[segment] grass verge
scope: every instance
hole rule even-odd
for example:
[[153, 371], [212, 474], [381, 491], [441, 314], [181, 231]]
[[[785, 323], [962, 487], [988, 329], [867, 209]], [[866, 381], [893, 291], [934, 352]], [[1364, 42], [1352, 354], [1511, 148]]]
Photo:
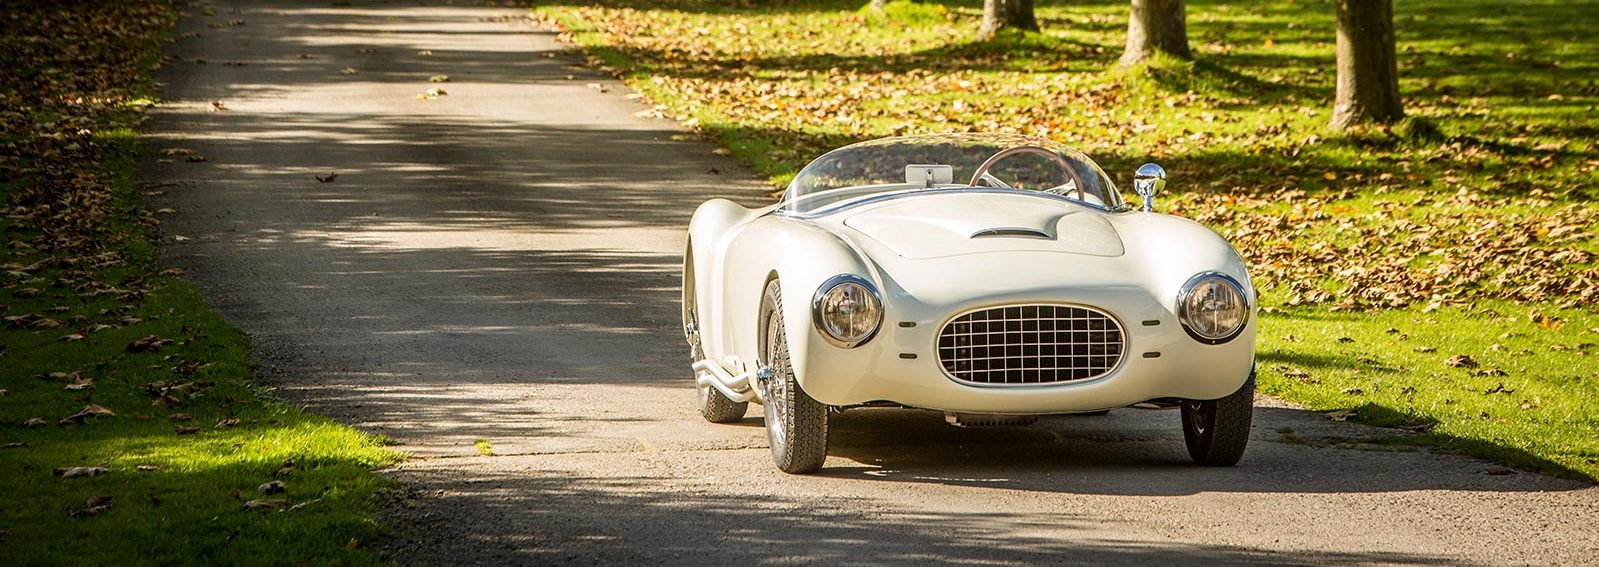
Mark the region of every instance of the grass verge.
[[1427, 0], [1396, 5], [1402, 86], [1411, 118], [1395, 127], [1328, 132], [1333, 86], [1334, 13], [1326, 2], [1267, 3], [1189, 2], [1188, 21], [1196, 61], [1161, 59], [1129, 70], [1115, 67], [1125, 35], [1126, 2], [1095, 0], [1039, 5], [1043, 33], [1006, 33], [991, 42], [973, 42], [981, 6], [975, 1], [895, 2], [884, 15], [861, 10], [864, 1], [802, 0], [759, 6], [703, 0], [612, 0], [598, 2], [541, 2], [534, 11], [589, 53], [588, 65], [623, 77], [652, 104], [656, 115], [689, 125], [782, 186], [809, 158], [849, 142], [896, 134], [977, 131], [1030, 134], [1063, 141], [1092, 155], [1123, 183], [1136, 164], [1154, 159], [1167, 167], [1175, 190], [1159, 200], [1161, 210], [1202, 221], [1227, 236], [1247, 259], [1263, 294], [1261, 388], [1337, 417], [1418, 431], [1391, 441], [1440, 445], [1528, 469], [1592, 481], [1599, 477], [1595, 304], [1599, 299], [1599, 198], [1599, 113], [1594, 113], [1599, 46], [1581, 42], [1599, 10], [1596, 2], [1526, 1], [1510, 12], [1496, 2]]
[[399, 459], [380, 440], [276, 400], [252, 383], [249, 340], [209, 309], [200, 293], [173, 270], [162, 270], [155, 252], [155, 214], [138, 206], [136, 126], [154, 96], [149, 76], [177, 10], [168, 2], [71, 2], [22, 1], [0, 7], [0, 68], [8, 78], [0, 89], [0, 195], [4, 200], [0, 286], [0, 447], [0, 555], [10, 564], [194, 564], [378, 563], [360, 544], [382, 533], [372, 516], [374, 495], [386, 482], [372, 470]]

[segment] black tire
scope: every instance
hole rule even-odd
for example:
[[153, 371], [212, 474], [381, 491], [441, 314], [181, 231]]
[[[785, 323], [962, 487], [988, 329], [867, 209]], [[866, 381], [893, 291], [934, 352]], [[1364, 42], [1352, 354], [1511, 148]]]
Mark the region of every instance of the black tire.
[[761, 328], [765, 335], [764, 350], [765, 362], [773, 371], [771, 378], [763, 384], [765, 399], [764, 408], [766, 425], [774, 462], [781, 471], [794, 474], [810, 473], [819, 470], [826, 459], [828, 438], [828, 407], [812, 398], [799, 387], [790, 364], [790, 358], [783, 317], [780, 284], [775, 279], [766, 286], [761, 309]]
[[700, 412], [703, 418], [712, 423], [732, 423], [742, 420], [747, 411], [748, 402], [735, 402], [728, 398], [714, 387], [698, 385], [696, 375], [696, 385]]
[[[703, 418], [712, 423], [730, 423], [740, 421], [747, 412], [748, 402], [734, 402], [713, 387], [698, 385], [698, 375], [694, 376], [700, 412]], [[698, 317], [695, 296], [692, 251], [691, 245], [685, 253], [685, 260], [683, 284], [684, 290], [682, 303], [684, 327], [691, 347], [691, 358], [696, 363], [705, 358], [699, 336], [701, 332]]]
[[1246, 383], [1233, 393], [1221, 399], [1205, 401], [1185, 401], [1181, 403], [1181, 416], [1185, 441], [1189, 453], [1196, 463], [1207, 466], [1233, 466], [1240, 460], [1246, 449], [1252, 421], [1253, 399], [1256, 383], [1253, 371]]

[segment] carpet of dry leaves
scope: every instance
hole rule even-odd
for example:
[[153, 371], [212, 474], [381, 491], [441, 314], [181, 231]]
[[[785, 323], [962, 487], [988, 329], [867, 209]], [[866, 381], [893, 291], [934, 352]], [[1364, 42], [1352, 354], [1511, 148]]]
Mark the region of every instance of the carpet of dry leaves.
[[[806, 160], [847, 142], [888, 135], [960, 131], [1019, 133], [1051, 138], [1083, 148], [1119, 177], [1146, 158], [1166, 164], [1178, 189], [1161, 207], [1215, 227], [1243, 252], [1271, 304], [1323, 304], [1338, 310], [1467, 304], [1485, 298], [1591, 307], [1599, 296], [1599, 209], [1589, 201], [1599, 193], [1594, 82], [1559, 73], [1550, 80], [1461, 81], [1442, 65], [1461, 53], [1460, 38], [1441, 37], [1401, 44], [1414, 125], [1338, 135], [1324, 131], [1330, 109], [1331, 44], [1310, 29], [1249, 27], [1274, 7], [1203, 6], [1189, 15], [1200, 62], [1133, 70], [1114, 70], [1123, 6], [1041, 8], [1047, 35], [1012, 36], [987, 45], [968, 41], [978, 14], [964, 7], [932, 3], [886, 20], [835, 2], [796, 2], [765, 10], [694, 1], [616, 2], [545, 9], [539, 18], [594, 54], [587, 64], [628, 78], [655, 106], [644, 113], [678, 120], [717, 140], [781, 184]], [[1547, 68], [1562, 42], [1531, 41], [1508, 63]], [[1241, 48], [1239, 35], [1268, 33], [1264, 42]]]

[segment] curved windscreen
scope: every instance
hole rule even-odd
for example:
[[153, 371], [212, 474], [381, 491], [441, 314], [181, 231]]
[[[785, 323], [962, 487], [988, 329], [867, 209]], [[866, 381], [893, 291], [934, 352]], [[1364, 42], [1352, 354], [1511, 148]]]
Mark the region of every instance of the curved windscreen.
[[[802, 169], [788, 186], [784, 199], [787, 210], [798, 213], [821, 213], [866, 199], [894, 194], [980, 187], [1049, 193], [1100, 208], [1115, 209], [1123, 203], [1110, 179], [1090, 158], [1055, 142], [1022, 136], [1000, 135], [948, 134], [877, 139], [848, 146], [825, 154]], [[973, 178], [984, 165], [989, 166], [978, 179]]]

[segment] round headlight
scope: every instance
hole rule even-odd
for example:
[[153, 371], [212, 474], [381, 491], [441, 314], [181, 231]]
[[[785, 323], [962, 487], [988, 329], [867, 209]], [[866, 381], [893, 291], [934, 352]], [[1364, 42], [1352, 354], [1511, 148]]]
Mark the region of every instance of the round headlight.
[[883, 318], [882, 304], [878, 294], [870, 282], [855, 276], [841, 275], [830, 279], [819, 288], [813, 302], [813, 318], [815, 325], [825, 339], [834, 345], [843, 348], [852, 348], [868, 341], [875, 335]]
[[1240, 333], [1248, 321], [1250, 310], [1243, 288], [1235, 279], [1223, 274], [1211, 272], [1198, 275], [1188, 281], [1183, 287], [1178, 299], [1179, 318], [1185, 330], [1197, 340], [1211, 344], [1219, 344], [1230, 340]]

